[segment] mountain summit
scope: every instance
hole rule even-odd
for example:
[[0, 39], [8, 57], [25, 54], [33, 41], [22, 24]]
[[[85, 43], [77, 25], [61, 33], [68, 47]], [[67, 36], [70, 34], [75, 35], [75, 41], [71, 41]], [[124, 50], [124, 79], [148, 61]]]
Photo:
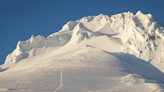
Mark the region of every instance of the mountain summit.
[[[164, 25], [156, 20], [151, 14], [144, 14], [140, 11], [138, 11], [134, 16], [134, 14], [130, 12], [126, 12], [110, 16], [105, 15], [101, 14], [96, 16], [91, 16], [85, 17], [79, 20], [74, 21], [70, 21], [64, 25], [60, 31], [52, 34], [46, 38], [40, 35], [35, 37], [31, 35], [31, 38], [26, 41], [19, 41], [15, 50], [10, 54], [6, 57], [5, 64], [18, 62], [23, 59], [30, 57], [31, 55], [35, 55], [35, 50], [39, 48], [55, 46], [55, 47], [59, 46], [63, 46], [69, 43], [77, 43], [88, 40], [92, 38], [96, 38], [100, 36], [106, 36], [110, 39], [116, 39], [120, 41], [116, 43], [123, 45], [122, 46], [122, 48], [116, 48], [121, 50], [117, 51], [111, 51], [114, 52], [125, 53], [134, 55], [138, 58], [142, 59], [148, 62], [157, 63], [164, 62], [161, 60], [164, 60], [163, 55], [164, 54], [163, 49], [163, 45], [164, 35], [163, 33], [164, 29]], [[109, 48], [103, 49], [105, 48], [100, 48], [110, 52]], [[105, 46], [108, 42], [106, 43], [105, 43], [100, 44]], [[124, 56], [127, 58], [132, 58], [130, 57]], [[94, 42], [97, 43], [99, 42]]]
[[[150, 91], [154, 92], [160, 92], [162, 90], [161, 85], [158, 85], [158, 81], [159, 82], [163, 83], [164, 71], [164, 33], [164, 24], [158, 21], [150, 14], [144, 14], [139, 10], [135, 15], [131, 12], [126, 12], [110, 16], [102, 14], [96, 16], [92, 16], [84, 17], [78, 20], [74, 21], [70, 21], [65, 24], [62, 29], [55, 33], [51, 34], [46, 38], [40, 35], [35, 37], [32, 35], [28, 40], [24, 41], [19, 41], [15, 50], [11, 54], [7, 55], [4, 65], [2, 65], [2, 69], [10, 68], [6, 71], [13, 71], [15, 72], [19, 70], [21, 73], [25, 70], [31, 69], [38, 74], [38, 69], [44, 70], [47, 67], [51, 68], [58, 67], [62, 68], [66, 66], [68, 68], [71, 64], [71, 67], [78, 66], [84, 69], [74, 68], [81, 72], [76, 72], [77, 74], [82, 73], [90, 75], [92, 77], [88, 77], [87, 76], [88, 80], [93, 80], [97, 83], [100, 82], [99, 86], [97, 85], [92, 90], [92, 85], [90, 91], [86, 91], [89, 89], [86, 85], [82, 85], [87, 88], [81, 89], [84, 91], [77, 91], [77, 89], [74, 91], [66, 88], [62, 90], [67, 90], [67, 92], [114, 92], [112, 91], [107, 91], [106, 86], [100, 86], [101, 85], [108, 85], [108, 83], [103, 78], [107, 79], [112, 83], [117, 82], [112, 85], [117, 85], [117, 88], [112, 89], [118, 92], [123, 92], [124, 89], [127, 92], [132, 92], [133, 87], [140, 92], [146, 92]], [[123, 84], [130, 85], [135, 85], [129, 89], [127, 88], [131, 86], [122, 87], [120, 82], [119, 84], [119, 79]], [[100, 79], [101, 71], [99, 70], [103, 70], [102, 77], [102, 81], [90, 78], [96, 76], [97, 79]], [[141, 86], [149, 88], [145, 84], [146, 82], [149, 86], [150, 90], [144, 89], [138, 90]], [[78, 81], [77, 76], [86, 82], [85, 78], [82, 78], [78, 75], [76, 75], [75, 80]], [[152, 80], [157, 81], [157, 85], [153, 86], [153, 82], [155, 84]], [[112, 76], [116, 76], [116, 80], [112, 80]], [[75, 73], [71, 70], [64, 70], [68, 72]], [[86, 68], [90, 70], [88, 72], [84, 72]], [[52, 71], [50, 72], [45, 73], [50, 76]], [[70, 76], [72, 76], [68, 73], [64, 74]], [[113, 88], [113, 86], [109, 84], [110, 88]], [[17, 89], [17, 86], [14, 86], [14, 89]], [[36, 89], [35, 92], [41, 92]], [[107, 78], [109, 74], [111, 77]], [[68, 80], [64, 82], [69, 83]], [[94, 82], [90, 84], [95, 85]], [[98, 90], [102, 88], [104, 90]], [[72, 86], [67, 85], [71, 88]], [[80, 75], [84, 77], [84, 75]], [[155, 88], [151, 88], [151, 86]]]

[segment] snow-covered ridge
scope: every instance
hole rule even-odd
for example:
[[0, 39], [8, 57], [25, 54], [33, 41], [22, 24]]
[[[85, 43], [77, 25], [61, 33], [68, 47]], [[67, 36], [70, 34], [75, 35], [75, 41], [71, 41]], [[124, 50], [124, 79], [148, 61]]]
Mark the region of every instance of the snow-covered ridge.
[[54, 35], [51, 35], [46, 38], [40, 35], [39, 35], [35, 37], [32, 34], [31, 38], [25, 41], [18, 41], [18, 43], [16, 48], [11, 54], [7, 55], [5, 62], [5, 64], [11, 63], [15, 63], [22, 59], [30, 57], [35, 55], [35, 50], [39, 49], [40, 48], [44, 49], [48, 47], [56, 47], [65, 45], [71, 38], [71, 33], [58, 34], [58, 33]]
[[[105, 38], [105, 39], [109, 37], [109, 41], [117, 41], [113, 39], [119, 39], [121, 40], [120, 44], [122, 44], [122, 47], [120, 53], [125, 53], [134, 55], [138, 58], [154, 63], [154, 61], [153, 60], [157, 61], [155, 63], [162, 63], [164, 59], [163, 57], [164, 53], [163, 45], [164, 35], [164, 25], [156, 20], [151, 14], [144, 14], [140, 11], [138, 11], [135, 15], [131, 12], [126, 12], [110, 16], [101, 14], [96, 16], [92, 16], [84, 17], [78, 20], [74, 21], [70, 21], [65, 24], [60, 31], [52, 34], [50, 34], [46, 39], [42, 36], [31, 36], [31, 38], [26, 41], [19, 41], [15, 50], [10, 54], [6, 57], [5, 64], [18, 62], [18, 61], [35, 55], [34, 51], [41, 47], [43, 49], [48, 47], [52, 47], [63, 46], [69, 43], [77, 44], [82, 42], [85, 41], [93, 40], [94, 38], [98, 39]], [[105, 47], [96, 45], [94, 46], [101, 47], [100, 49], [106, 50], [108, 49], [102, 49]], [[130, 58], [132, 58], [127, 56], [123, 55], [122, 57]], [[107, 42], [103, 44], [105, 45], [109, 42], [104, 41]], [[111, 52], [119, 52], [114, 50]], [[100, 36], [108, 36], [106, 37], [99, 37]], [[97, 42], [95, 41], [95, 43], [99, 43]]]

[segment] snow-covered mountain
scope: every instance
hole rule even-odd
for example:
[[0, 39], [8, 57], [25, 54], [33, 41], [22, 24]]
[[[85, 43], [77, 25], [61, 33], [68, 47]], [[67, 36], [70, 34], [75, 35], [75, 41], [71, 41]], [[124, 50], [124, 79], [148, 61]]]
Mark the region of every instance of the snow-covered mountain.
[[[163, 57], [164, 53], [163, 44], [164, 36], [163, 31], [164, 33], [164, 25], [156, 20], [151, 14], [144, 14], [140, 11], [138, 11], [134, 16], [134, 14], [130, 12], [126, 12], [110, 16], [105, 15], [101, 14], [97, 16], [88, 16], [76, 21], [70, 21], [64, 25], [62, 29], [58, 32], [52, 34], [46, 38], [40, 35], [35, 37], [31, 35], [31, 38], [26, 41], [19, 41], [15, 50], [10, 54], [6, 57], [5, 64], [18, 62], [22, 59], [30, 57], [34, 55], [35, 55], [35, 51], [39, 48], [54, 47], [63, 46], [69, 42], [69, 43], [73, 43], [75, 44], [85, 40], [90, 39], [95, 37], [96, 38], [100, 36], [106, 36], [106, 38], [114, 40], [118, 40], [117, 41], [113, 41], [123, 46], [121, 46], [117, 48], [114, 46], [110, 46], [111, 49], [108, 48], [110, 43], [111, 42], [101, 43], [101, 45], [106, 46], [106, 48], [100, 47], [100, 48], [110, 52], [119, 52], [135, 55], [136, 57], [152, 63], [156, 65], [162, 63], [164, 59]], [[132, 58], [130, 57], [124, 56], [126, 57], [124, 58]], [[109, 43], [107, 46], [105, 43]], [[163, 68], [162, 71], [164, 71]]]
[[[143, 14], [140, 10], [135, 14], [130, 12], [126, 12], [110, 16], [101, 14], [96, 16], [92, 16], [84, 17], [78, 20], [74, 21], [70, 21], [65, 24], [60, 31], [55, 33], [51, 34], [46, 38], [40, 35], [35, 37], [33, 36], [25, 41], [19, 41], [15, 50], [10, 54], [6, 58], [5, 63], [1, 66], [0, 73], [0, 78], [4, 80], [0, 80], [0, 84], [5, 85], [0, 90], [7, 91], [17, 92], [22, 90], [26, 91], [33, 90], [29, 92], [55, 92], [52, 86], [48, 89], [36, 86], [32, 89], [30, 85], [37, 85], [31, 81], [41, 80], [41, 86], [45, 86], [46, 82], [56, 86], [56, 84], [51, 82], [54, 76], [58, 78], [55, 74], [51, 74], [55, 69], [56, 71], [61, 70], [66, 72], [65, 75], [66, 79], [61, 81], [65, 82], [64, 87], [62, 92], [130, 92], [136, 90], [136, 92], [162, 92], [164, 87], [163, 82], [164, 84], [164, 56], [164, 24], [158, 21], [150, 14]], [[51, 75], [49, 83], [45, 78]], [[38, 74], [37, 78], [33, 78], [34, 74]], [[68, 73], [74, 73], [76, 76], [72, 76]], [[11, 80], [9, 75], [14, 76]], [[27, 87], [26, 81], [30, 82]], [[80, 79], [84, 81], [84, 83], [81, 83]], [[17, 87], [20, 83], [22, 86]], [[72, 83], [72, 86], [68, 84], [68, 83]], [[62, 91], [62, 84], [60, 88]], [[45, 71], [42, 75], [42, 71]], [[17, 72], [17, 75], [13, 74]], [[101, 83], [99, 85], [95, 83]], [[109, 84], [113, 82], [113, 85]], [[122, 86], [126, 84], [128, 86]], [[82, 73], [83, 75], [78, 75]], [[79, 81], [77, 77], [79, 77]], [[75, 88], [71, 87], [75, 86]], [[62, 71], [61, 74], [62, 77]]]

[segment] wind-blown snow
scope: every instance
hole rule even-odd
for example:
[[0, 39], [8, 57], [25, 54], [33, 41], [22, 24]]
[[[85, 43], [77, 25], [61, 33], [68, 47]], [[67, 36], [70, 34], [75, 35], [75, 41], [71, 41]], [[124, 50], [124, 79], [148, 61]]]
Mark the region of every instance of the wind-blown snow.
[[110, 16], [101, 14], [96, 16], [90, 16], [74, 21], [70, 21], [63, 26], [62, 29], [55, 33], [51, 34], [46, 38], [40, 35], [35, 37], [33, 36], [29, 39], [25, 41], [19, 41], [15, 50], [10, 54], [6, 57], [5, 64], [0, 67], [0, 91], [19, 92], [17, 91], [34, 92], [56, 92], [60, 91], [65, 92], [130, 92], [134, 91], [139, 92], [162, 92], [164, 87], [163, 82], [164, 84], [164, 56], [164, 25], [160, 22], [155, 19], [151, 14], [143, 14], [140, 10], [135, 14], [130, 12], [126, 12]]

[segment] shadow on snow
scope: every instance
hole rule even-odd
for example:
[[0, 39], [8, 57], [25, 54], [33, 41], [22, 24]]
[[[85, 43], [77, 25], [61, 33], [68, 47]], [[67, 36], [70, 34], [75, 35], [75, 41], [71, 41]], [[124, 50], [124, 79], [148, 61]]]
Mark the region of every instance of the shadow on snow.
[[143, 77], [144, 77], [151, 80], [155, 80], [156, 82], [164, 84], [164, 73], [163, 73], [158, 69], [152, 65], [148, 62], [140, 59], [133, 55], [125, 53], [113, 53], [105, 51], [104, 52], [115, 56], [120, 59], [120, 61], [125, 63], [127, 68], [133, 73], [140, 75]]

